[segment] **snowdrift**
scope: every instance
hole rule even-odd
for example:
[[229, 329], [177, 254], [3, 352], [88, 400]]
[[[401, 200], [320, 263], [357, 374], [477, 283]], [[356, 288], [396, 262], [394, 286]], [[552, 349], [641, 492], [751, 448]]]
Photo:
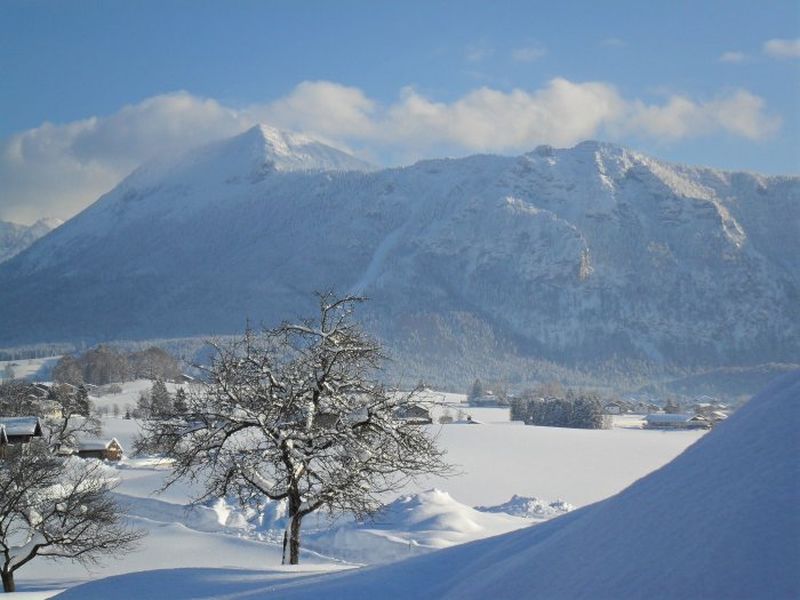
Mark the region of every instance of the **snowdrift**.
[[[800, 447], [800, 371], [780, 379], [748, 403], [740, 411], [669, 464], [607, 500], [537, 526], [380, 567], [299, 579], [272, 579], [247, 597], [294, 599], [327, 598], [475, 598], [677, 598], [800, 598], [800, 513], [795, 509], [800, 492], [800, 468], [797, 458]], [[186, 577], [202, 576], [206, 585], [184, 587], [184, 578], [171, 571], [127, 575], [76, 587], [59, 598], [144, 597], [142, 590], [153, 590], [172, 598], [225, 597], [241, 588], [237, 582], [260, 576], [255, 572], [185, 572]]]
[[[510, 514], [501, 510], [504, 506], [474, 509], [455, 500], [446, 492], [436, 488], [419, 493], [403, 496], [390, 503], [371, 520], [362, 523], [350, 522], [337, 527], [316, 532], [304, 536], [304, 544], [306, 548], [326, 556], [358, 563], [372, 564], [394, 562], [438, 549], [445, 548], [527, 527], [533, 524], [535, 519], [543, 520], [557, 515], [555, 511], [547, 515]], [[535, 502], [535, 499], [520, 498], [519, 502]]]

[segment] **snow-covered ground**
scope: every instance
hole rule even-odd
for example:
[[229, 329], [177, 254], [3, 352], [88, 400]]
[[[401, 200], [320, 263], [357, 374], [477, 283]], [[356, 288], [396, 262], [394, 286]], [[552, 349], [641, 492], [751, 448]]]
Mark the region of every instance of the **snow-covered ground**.
[[41, 381], [49, 379], [51, 370], [55, 365], [60, 357], [58, 356], [30, 359], [24, 359], [4, 361], [0, 361], [0, 380], [4, 379], [6, 367], [10, 367], [13, 372], [14, 378], [21, 379], [29, 379], [37, 381]]
[[[65, 599], [121, 597], [186, 599], [191, 598], [273, 598], [306, 600], [311, 598], [386, 599], [582, 598], [603, 599], [665, 598], [686, 599], [786, 599], [800, 597], [800, 513], [796, 510], [800, 489], [800, 466], [796, 460], [800, 449], [800, 372], [782, 378], [676, 459], [615, 496], [537, 526], [381, 566], [306, 577], [279, 568], [165, 570], [126, 575], [73, 588], [61, 596]], [[668, 439], [659, 432], [640, 432], [658, 439]], [[487, 427], [470, 426], [480, 437]]]
[[[227, 582], [230, 595], [286, 577], [351, 568], [354, 563], [384, 563], [524, 528], [612, 495], [674, 458], [704, 432], [658, 432], [621, 427], [603, 432], [526, 426], [508, 421], [508, 409], [466, 407], [463, 395], [443, 393], [433, 416], [448, 412], [463, 421], [467, 414], [482, 424], [431, 425], [448, 454], [448, 459], [459, 466], [460, 475], [447, 479], [427, 478], [386, 501], [390, 505], [371, 522], [358, 523], [340, 519], [332, 529], [324, 517], [304, 520], [305, 551], [300, 568], [280, 567], [280, 537], [281, 515], [279, 506], [268, 507], [261, 521], [221, 501], [209, 506], [188, 506], [196, 490], [184, 482], [156, 495], [170, 469], [167, 461], [127, 457], [116, 467], [122, 482], [115, 492], [134, 525], [149, 530], [138, 552], [87, 571], [80, 566], [36, 560], [17, 572], [18, 589], [48, 595], [86, 580], [151, 569], [214, 568], [222, 571], [197, 571], [198, 580], [184, 582], [186, 599], [203, 588], [201, 581]], [[91, 398], [98, 408], [135, 406], [140, 392], [150, 389], [148, 380], [125, 383], [121, 393]], [[104, 419], [105, 437], [116, 437], [128, 452], [139, 429], [136, 421], [107, 415]], [[143, 592], [136, 597], [162, 597], [155, 591], [149, 596]], [[240, 578], [235, 569], [249, 569]]]

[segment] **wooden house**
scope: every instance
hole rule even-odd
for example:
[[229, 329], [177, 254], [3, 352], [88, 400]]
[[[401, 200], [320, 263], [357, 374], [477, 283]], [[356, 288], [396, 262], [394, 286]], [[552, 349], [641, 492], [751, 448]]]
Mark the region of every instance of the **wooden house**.
[[658, 414], [650, 414], [645, 417], [645, 427], [649, 429], [706, 429], [710, 428], [712, 424], [708, 419], [701, 415], [660, 413]]
[[421, 406], [414, 404], [402, 406], [395, 411], [395, 415], [397, 418], [410, 423], [419, 424], [428, 424], [432, 423], [432, 418], [429, 410]]
[[88, 440], [80, 442], [78, 446], [77, 455], [82, 458], [93, 458], [102, 460], [119, 461], [124, 454], [124, 450], [116, 438], [108, 440]]
[[20, 417], [0, 417], [0, 427], [3, 427], [9, 445], [20, 443], [29, 443], [33, 437], [43, 437], [43, 431], [38, 417], [34, 416], [24, 416]]

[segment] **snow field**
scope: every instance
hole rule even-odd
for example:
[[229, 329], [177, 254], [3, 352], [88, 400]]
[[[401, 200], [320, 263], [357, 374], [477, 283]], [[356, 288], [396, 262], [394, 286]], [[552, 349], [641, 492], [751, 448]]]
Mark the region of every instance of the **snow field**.
[[800, 423], [800, 371], [782, 378], [673, 461], [613, 497], [537, 526], [385, 565], [312, 578], [279, 580], [278, 574], [218, 571], [164, 571], [136, 574], [73, 588], [60, 597], [89, 599], [131, 593], [143, 598], [141, 590], [169, 593], [171, 598], [236, 598], [247, 585], [247, 597], [304, 600], [319, 598], [375, 599], [451, 599], [520, 598], [628, 600], [657, 598], [682, 600], [787, 599], [800, 597], [800, 514], [795, 508], [800, 492], [800, 467], [796, 459], [800, 445], [797, 430]]
[[[465, 407], [462, 394], [444, 394], [444, 404], [435, 410], [463, 411], [484, 424], [431, 426], [448, 453], [448, 459], [460, 466], [460, 475], [447, 479], [428, 478], [408, 488], [397, 498], [386, 498], [390, 505], [371, 522], [356, 524], [341, 518], [331, 530], [324, 514], [304, 520], [304, 551], [300, 572], [346, 569], [354, 563], [385, 563], [527, 527], [558, 514], [558, 510], [531, 518], [474, 510], [474, 505], [497, 506], [515, 496], [543, 498], [539, 506], [560, 500], [580, 506], [611, 495], [674, 457], [701, 436], [703, 432], [662, 432], [627, 430], [589, 431], [534, 427], [508, 422], [508, 409]], [[18, 573], [18, 588], [23, 591], [64, 589], [82, 581], [152, 569], [217, 568], [269, 570], [271, 578], [286, 575], [280, 564], [280, 506], [268, 507], [261, 521], [222, 500], [206, 506], [189, 506], [198, 489], [184, 481], [156, 495], [169, 471], [169, 462], [153, 458], [126, 457], [116, 468], [122, 482], [115, 492], [131, 521], [151, 534], [142, 541], [140, 550], [118, 561], [112, 560], [87, 572], [82, 566], [35, 560]], [[134, 405], [141, 391], [150, 389], [149, 380], [124, 383], [122, 393], [91, 398], [96, 406]], [[104, 417], [104, 437], [116, 437], [129, 453], [138, 428], [136, 420]], [[265, 575], [253, 573], [249, 576], [263, 583]], [[519, 500], [506, 510], [519, 513]], [[222, 578], [232, 585], [230, 575]], [[171, 570], [162, 573], [169, 580]], [[217, 574], [207, 575], [216, 581]]]

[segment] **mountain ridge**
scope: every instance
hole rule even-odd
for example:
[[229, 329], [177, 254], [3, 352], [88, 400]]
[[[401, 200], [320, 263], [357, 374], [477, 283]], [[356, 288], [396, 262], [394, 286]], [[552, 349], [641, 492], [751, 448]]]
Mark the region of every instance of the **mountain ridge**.
[[0, 263], [10, 259], [27, 248], [37, 240], [64, 223], [59, 219], [46, 217], [38, 220], [31, 225], [23, 225], [11, 222], [0, 221]]
[[[529, 356], [568, 363], [629, 359], [666, 363], [720, 365], [792, 362], [800, 355], [800, 178], [733, 173], [671, 164], [609, 143], [585, 142], [569, 150], [542, 146], [515, 158], [489, 155], [423, 161], [407, 167], [378, 170], [272, 168], [258, 153], [271, 130], [256, 127], [235, 138], [199, 149], [164, 167], [140, 169], [74, 219], [0, 269], [0, 301], [10, 309], [0, 316], [0, 345], [28, 342], [181, 336], [240, 331], [246, 318], [272, 323], [313, 310], [312, 291], [334, 289], [370, 295], [364, 323], [408, 363], [477, 364], [489, 353]], [[55, 298], [48, 309], [29, 298]], [[300, 137], [291, 142], [301, 149], [311, 143]], [[289, 166], [310, 163], [284, 157]]]

